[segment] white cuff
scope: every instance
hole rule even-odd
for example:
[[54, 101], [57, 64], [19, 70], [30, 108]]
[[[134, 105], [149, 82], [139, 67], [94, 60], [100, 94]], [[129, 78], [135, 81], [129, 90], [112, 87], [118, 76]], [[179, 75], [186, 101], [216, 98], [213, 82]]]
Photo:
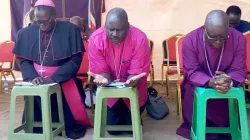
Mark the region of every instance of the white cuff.
[[230, 86], [231, 87], [233, 87], [233, 83], [234, 85], [233, 81], [231, 81]]

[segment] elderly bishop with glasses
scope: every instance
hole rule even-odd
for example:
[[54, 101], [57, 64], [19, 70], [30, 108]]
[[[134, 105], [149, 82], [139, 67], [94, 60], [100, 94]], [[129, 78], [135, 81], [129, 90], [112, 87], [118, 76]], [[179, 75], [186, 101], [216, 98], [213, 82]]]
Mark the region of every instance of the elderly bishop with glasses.
[[[16, 44], [13, 53], [17, 55], [20, 61], [22, 75], [24, 81], [29, 81], [36, 85], [55, 83], [59, 83], [61, 85], [63, 93], [63, 102], [64, 116], [67, 136], [73, 139], [85, 136], [86, 127], [92, 127], [88, 119], [83, 101], [84, 101], [84, 92], [80, 81], [75, 77], [82, 61], [82, 52], [85, 52], [83, 45], [80, 30], [72, 23], [60, 21], [56, 21], [56, 11], [54, 3], [50, 0], [38, 0], [35, 5], [34, 14], [36, 23], [28, 27], [22, 29], [18, 32]], [[41, 102], [39, 97], [34, 97], [34, 121], [42, 121], [41, 110]], [[58, 122], [58, 117], [57, 108], [56, 95], [51, 95], [51, 109], [53, 122]], [[34, 128], [34, 133], [42, 133], [42, 128]]]
[[[190, 131], [192, 119], [193, 106], [194, 92], [194, 88], [197, 86], [213, 88], [222, 94], [225, 94], [230, 88], [240, 86], [244, 82], [247, 73], [246, 64], [246, 39], [241, 33], [234, 29], [229, 27], [228, 17], [225, 12], [218, 10], [214, 10], [209, 13], [206, 18], [205, 25], [193, 31], [186, 36], [183, 41], [182, 51], [184, 74], [184, 79], [181, 86], [182, 96], [182, 102], [184, 123], [177, 130], [177, 134], [190, 139]], [[217, 100], [209, 100], [207, 106], [207, 125], [210, 127], [225, 127], [229, 125], [228, 104], [227, 100], [219, 99]], [[230, 139], [229, 136], [225, 135], [207, 134], [206, 139], [216, 140], [225, 138]]]

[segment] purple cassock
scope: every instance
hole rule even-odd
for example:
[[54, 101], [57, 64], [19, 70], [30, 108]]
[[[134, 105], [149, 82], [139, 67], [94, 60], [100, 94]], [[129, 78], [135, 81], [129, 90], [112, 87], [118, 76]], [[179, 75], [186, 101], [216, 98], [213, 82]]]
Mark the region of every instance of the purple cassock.
[[[204, 43], [203, 39], [204, 33], [204, 28], [200, 27], [190, 33], [184, 38], [182, 51], [184, 74], [184, 79], [181, 85], [181, 89], [182, 103], [184, 123], [178, 128], [176, 133], [186, 138], [190, 138], [190, 132], [192, 120], [193, 105], [194, 93], [194, 88], [198, 86], [202, 87], [206, 87], [207, 83], [211, 77], [205, 56], [204, 46], [206, 46], [208, 61], [212, 74], [214, 75], [218, 65], [220, 59], [222, 48], [215, 48], [211, 46], [206, 42]], [[229, 31], [229, 39], [225, 43], [224, 50], [222, 54], [221, 64], [218, 71], [222, 71], [229, 75], [233, 81], [235, 87], [239, 86], [245, 81], [247, 73], [246, 62], [246, 41], [245, 37], [241, 33], [234, 29], [230, 28]], [[228, 104], [227, 100], [223, 99], [219, 99], [217, 100], [209, 100], [207, 103], [207, 125], [211, 127], [224, 127], [228, 126], [229, 121]]]

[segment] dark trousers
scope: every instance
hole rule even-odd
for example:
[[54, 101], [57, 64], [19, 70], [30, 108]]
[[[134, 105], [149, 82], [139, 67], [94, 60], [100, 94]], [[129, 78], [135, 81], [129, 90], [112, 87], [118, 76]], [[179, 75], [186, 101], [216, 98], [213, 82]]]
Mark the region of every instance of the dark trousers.
[[[124, 102], [123, 99], [119, 99], [114, 105], [112, 108], [108, 107], [107, 108], [107, 125], [132, 125], [131, 113]], [[132, 134], [132, 131], [109, 131], [107, 132], [111, 135], [120, 135], [122, 133], [127, 133]], [[146, 104], [141, 107], [140, 108], [140, 114], [142, 114], [146, 106]]]

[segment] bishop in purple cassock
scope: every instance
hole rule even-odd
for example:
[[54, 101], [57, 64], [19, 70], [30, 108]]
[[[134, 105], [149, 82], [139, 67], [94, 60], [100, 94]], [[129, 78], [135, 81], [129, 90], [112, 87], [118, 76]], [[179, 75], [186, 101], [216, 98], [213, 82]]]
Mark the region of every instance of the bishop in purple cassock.
[[[186, 138], [190, 138], [190, 131], [192, 120], [193, 106], [194, 92], [194, 88], [198, 86], [217, 89], [216, 90], [224, 95], [232, 87], [238, 87], [244, 82], [247, 73], [246, 64], [246, 39], [241, 33], [234, 29], [229, 27], [228, 17], [225, 12], [218, 10], [214, 10], [207, 15], [205, 25], [187, 34], [183, 41], [182, 51], [184, 74], [184, 79], [181, 85], [181, 91], [184, 123], [177, 130], [177, 134], [178, 134]], [[228, 126], [229, 120], [228, 105], [228, 101], [224, 99], [219, 99], [217, 100], [209, 100], [207, 104], [207, 125], [211, 127], [224, 127]], [[206, 135], [206, 139], [222, 139], [217, 134]]]

